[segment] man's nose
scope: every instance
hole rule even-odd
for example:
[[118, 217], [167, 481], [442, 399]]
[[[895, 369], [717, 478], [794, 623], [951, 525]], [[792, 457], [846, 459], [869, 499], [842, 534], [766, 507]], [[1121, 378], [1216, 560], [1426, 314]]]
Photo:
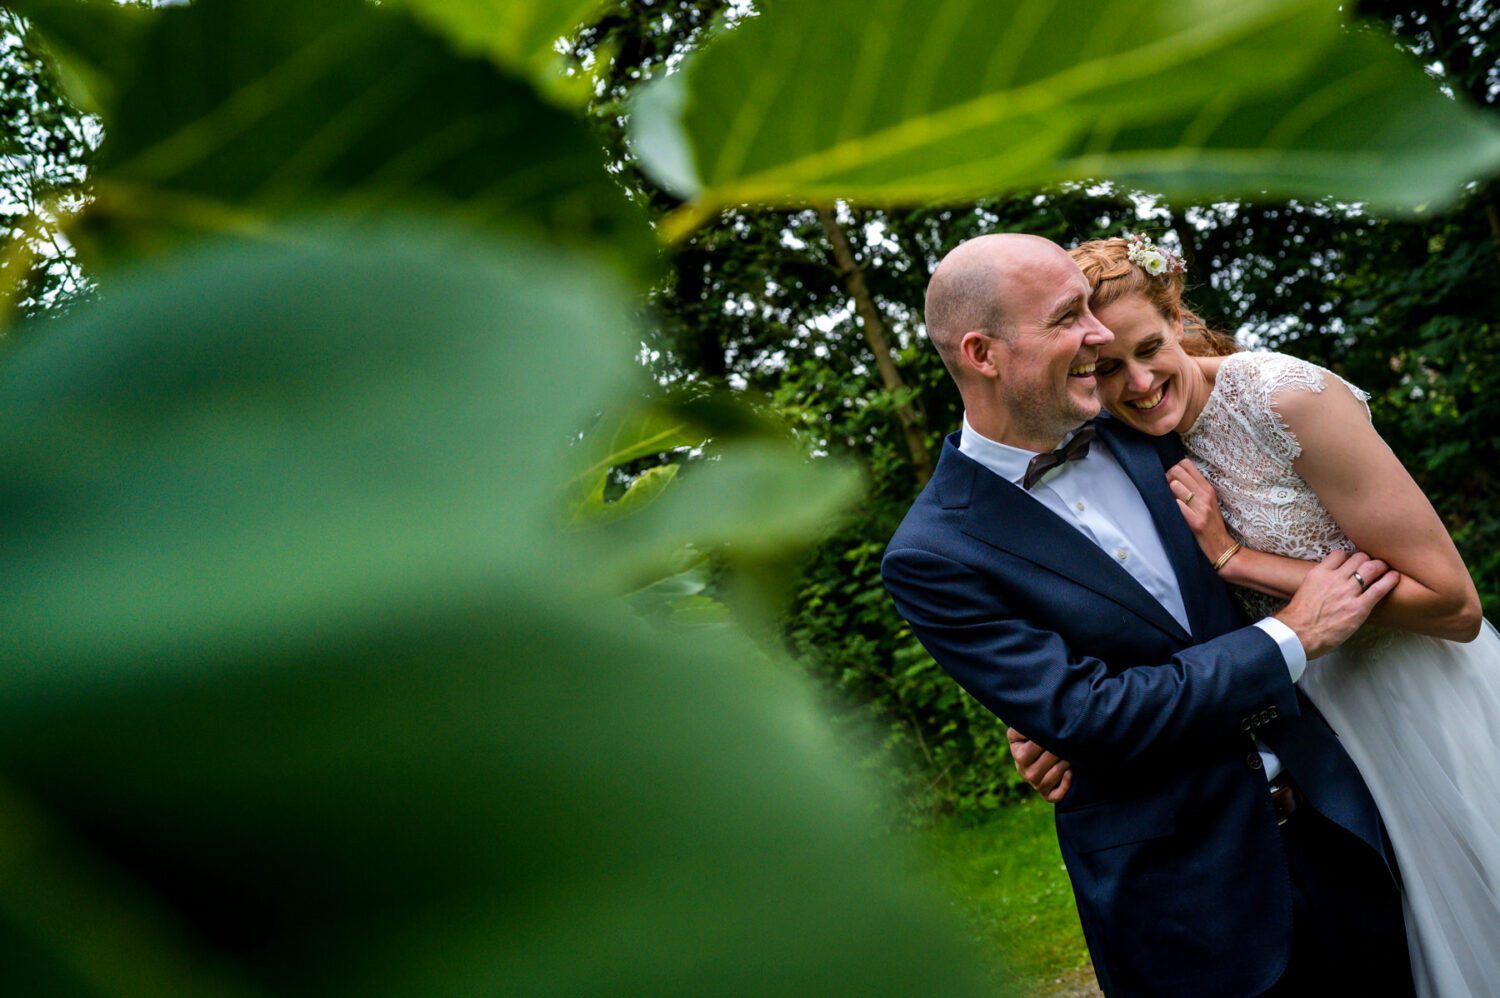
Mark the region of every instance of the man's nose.
[[1089, 327], [1084, 334], [1084, 343], [1091, 345], [1103, 345], [1113, 341], [1114, 333], [1100, 322], [1089, 312], [1086, 317]]

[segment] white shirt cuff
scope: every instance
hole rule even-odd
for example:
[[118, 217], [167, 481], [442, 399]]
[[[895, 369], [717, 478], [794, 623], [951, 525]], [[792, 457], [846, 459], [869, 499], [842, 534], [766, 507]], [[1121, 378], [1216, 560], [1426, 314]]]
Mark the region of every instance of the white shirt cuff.
[[1255, 624], [1276, 642], [1285, 660], [1292, 683], [1299, 681], [1305, 670], [1307, 662], [1305, 650], [1295, 632], [1287, 625], [1274, 617], [1266, 617]]

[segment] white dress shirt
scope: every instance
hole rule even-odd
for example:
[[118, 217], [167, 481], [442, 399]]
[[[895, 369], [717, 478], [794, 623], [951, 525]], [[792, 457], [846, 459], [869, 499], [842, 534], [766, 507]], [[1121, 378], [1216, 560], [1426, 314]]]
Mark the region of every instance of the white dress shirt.
[[[1097, 439], [1086, 456], [1049, 470], [1026, 494], [1073, 527], [1108, 554], [1151, 594], [1190, 635], [1191, 629], [1178, 581], [1143, 498], [1107, 446]], [[964, 416], [959, 451], [1006, 480], [1020, 485], [1031, 459], [1038, 453], [996, 442], [975, 431]], [[1254, 624], [1278, 643], [1293, 683], [1300, 679], [1306, 667], [1306, 654], [1294, 631], [1272, 616]], [[1281, 771], [1279, 759], [1258, 741], [1267, 780], [1274, 779]]]

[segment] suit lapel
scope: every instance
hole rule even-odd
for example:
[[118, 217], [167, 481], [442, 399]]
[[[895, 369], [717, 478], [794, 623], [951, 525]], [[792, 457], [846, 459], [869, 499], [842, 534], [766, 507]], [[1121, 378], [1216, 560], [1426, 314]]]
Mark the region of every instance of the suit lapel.
[[1167, 483], [1161, 454], [1149, 439], [1106, 416], [1096, 421], [1100, 436], [1136, 487], [1145, 502], [1174, 571], [1191, 626], [1197, 631], [1206, 617], [1209, 587], [1201, 571], [1207, 566], [1196, 540], [1181, 513]]
[[969, 507], [961, 529], [968, 536], [1034, 563], [1120, 605], [1182, 642], [1190, 638], [1167, 610], [1127, 572], [1084, 535], [1012, 483], [999, 478], [956, 450], [956, 435], [945, 448], [934, 483], [944, 507]]

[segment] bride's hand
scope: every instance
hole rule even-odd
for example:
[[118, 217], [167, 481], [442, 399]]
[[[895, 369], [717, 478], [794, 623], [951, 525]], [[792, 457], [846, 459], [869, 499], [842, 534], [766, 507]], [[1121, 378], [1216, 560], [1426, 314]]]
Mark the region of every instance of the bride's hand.
[[1183, 459], [1166, 472], [1169, 487], [1176, 498], [1178, 507], [1206, 557], [1212, 562], [1217, 561], [1235, 542], [1228, 530], [1219, 507], [1214, 487], [1189, 459]]

